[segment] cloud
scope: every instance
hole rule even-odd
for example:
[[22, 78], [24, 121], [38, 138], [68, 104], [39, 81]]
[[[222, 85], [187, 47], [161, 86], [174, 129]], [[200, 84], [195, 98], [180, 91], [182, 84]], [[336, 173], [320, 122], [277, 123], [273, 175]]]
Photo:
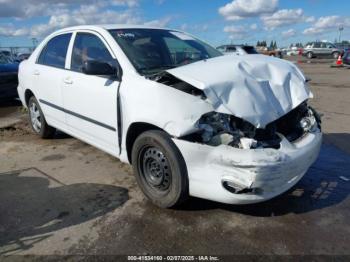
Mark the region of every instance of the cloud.
[[343, 17], [335, 15], [334, 16], [330, 16], [320, 17], [311, 27], [304, 30], [303, 33], [305, 35], [320, 35], [333, 30], [337, 30], [340, 26], [346, 27], [350, 27], [350, 18], [346, 17]]
[[270, 15], [266, 15], [261, 17], [262, 22], [263, 22], [266, 29], [271, 30], [272, 30], [278, 27], [294, 24], [299, 23], [305, 21], [304, 13], [302, 9], [282, 9]]
[[250, 17], [254, 17], [272, 13], [276, 11], [278, 6], [278, 0], [235, 0], [230, 3], [226, 4], [226, 5], [219, 8], [219, 12], [226, 20], [230, 20], [232, 21]]
[[97, 6], [93, 5], [88, 6], [84, 5], [79, 8], [79, 9], [71, 11], [67, 11], [59, 12], [51, 16], [48, 23], [35, 25], [32, 27], [29, 34], [32, 36], [41, 36], [46, 35], [58, 29], [66, 27], [75, 25], [94, 24], [99, 24], [120, 23], [131, 24], [140, 23], [141, 19], [131, 10], [121, 11], [101, 10], [101, 8]]
[[305, 22], [310, 23], [312, 23], [316, 21], [316, 18], [313, 16], [307, 18], [306, 17]]
[[23, 19], [38, 16], [45, 16], [50, 15], [58, 10], [65, 10], [74, 8], [77, 5], [83, 4], [84, 5], [92, 5], [101, 7], [104, 6], [122, 6], [133, 7], [138, 6], [140, 0], [102, 0], [98, 1], [94, 0], [49, 0], [51, 1], [43, 0], [0, 0], [0, 17], [11, 17]]
[[294, 29], [290, 29], [286, 31], [283, 31], [282, 33], [282, 37], [286, 39], [287, 38], [288, 38], [292, 37], [296, 35], [296, 30]]
[[[115, 11], [105, 7], [103, 1], [99, 1], [97, 4], [81, 5], [77, 8], [64, 8], [65, 6], [63, 2], [80, 2], [77, 0], [74, 1], [62, 0], [60, 1], [55, 1], [62, 5], [62, 8], [55, 9], [51, 9], [48, 22], [41, 24], [37, 24], [27, 28], [16, 28], [12, 25], [2, 26], [0, 28], [0, 35], [7, 36], [23, 36], [42, 37], [54, 31], [65, 27], [78, 25], [91, 24], [144, 24], [156, 27], [164, 27], [171, 21], [171, 16], [150, 21], [144, 21], [136, 11], [132, 8], [127, 7], [123, 10]], [[109, 1], [109, 4], [116, 5], [128, 5], [128, 6], [137, 4], [137, 1], [131, 0], [116, 0], [114, 1]], [[85, 0], [85, 2], [88, 2], [92, 0]], [[8, 0], [0, 0], [0, 2]]]
[[236, 25], [225, 26], [223, 31], [229, 34], [229, 38], [234, 39], [238, 39], [240, 40], [248, 38], [252, 30], [256, 30], [257, 29], [257, 25], [255, 24], [253, 24], [249, 26], [245, 25], [240, 25], [236, 26]]
[[169, 17], [161, 18], [163, 19], [158, 19], [150, 21], [143, 23], [144, 25], [152, 27], [159, 27], [163, 28], [167, 26], [171, 20], [172, 19], [169, 15]]
[[253, 23], [255, 24], [251, 24], [250, 27], [251, 30], [256, 30], [258, 28], [257, 24]]
[[24, 36], [28, 34], [29, 32], [29, 30], [25, 28], [17, 29], [10, 25], [11, 26], [1, 26], [0, 29], [0, 36]]
[[178, 28], [183, 31], [200, 32], [207, 32], [209, 28], [209, 25], [207, 24], [197, 24], [189, 25], [186, 23], [183, 24]]

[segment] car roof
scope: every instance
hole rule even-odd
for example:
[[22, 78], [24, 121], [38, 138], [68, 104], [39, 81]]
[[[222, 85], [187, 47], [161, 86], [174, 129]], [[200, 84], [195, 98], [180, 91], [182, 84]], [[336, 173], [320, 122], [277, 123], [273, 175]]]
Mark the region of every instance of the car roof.
[[167, 28], [158, 27], [154, 26], [141, 25], [133, 24], [104, 24], [100, 25], [84, 25], [68, 27], [59, 30], [55, 32], [58, 33], [66, 31], [81, 30], [93, 30], [100, 29], [111, 30], [116, 29], [114, 30], [121, 29], [156, 29], [171, 30]]
[[217, 48], [230, 47], [255, 47], [251, 45], [237, 44], [230, 44], [228, 45], [222, 45], [217, 47]]

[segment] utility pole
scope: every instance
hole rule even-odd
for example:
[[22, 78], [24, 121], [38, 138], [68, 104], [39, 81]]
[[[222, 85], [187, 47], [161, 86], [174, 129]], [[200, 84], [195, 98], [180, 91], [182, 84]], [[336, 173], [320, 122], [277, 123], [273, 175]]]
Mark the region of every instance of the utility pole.
[[32, 38], [31, 41], [32, 39], [33, 48], [35, 48], [38, 42], [36, 38]]
[[343, 25], [340, 25], [339, 28], [339, 43], [341, 43], [341, 34], [344, 29]]

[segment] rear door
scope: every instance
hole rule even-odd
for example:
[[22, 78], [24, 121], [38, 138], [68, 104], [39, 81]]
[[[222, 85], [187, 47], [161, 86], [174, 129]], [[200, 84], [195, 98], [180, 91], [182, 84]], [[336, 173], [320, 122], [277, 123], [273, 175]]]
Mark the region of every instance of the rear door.
[[51, 124], [58, 127], [65, 124], [65, 114], [62, 110], [63, 103], [62, 102], [62, 95], [61, 88], [63, 75], [65, 74], [65, 65], [68, 47], [71, 39], [72, 33], [67, 33], [56, 36], [49, 40], [45, 47], [42, 50], [32, 70], [32, 79], [34, 94], [39, 101], [47, 121]]
[[314, 54], [318, 56], [322, 56], [323, 54], [321, 46], [321, 43], [319, 42], [317, 42], [313, 44], [313, 46], [312, 50]]
[[88, 60], [93, 60], [102, 62], [106, 62], [115, 67], [117, 63], [115, 58], [112, 55], [112, 51], [104, 39], [99, 34], [92, 32], [77, 32], [72, 43], [69, 70], [64, 71], [62, 94], [63, 92], [63, 101], [66, 112], [66, 123], [73, 133], [93, 144], [115, 155], [118, 148], [117, 123], [117, 91], [119, 83], [117, 80], [110, 77], [103, 76], [87, 75], [82, 72], [83, 63]]

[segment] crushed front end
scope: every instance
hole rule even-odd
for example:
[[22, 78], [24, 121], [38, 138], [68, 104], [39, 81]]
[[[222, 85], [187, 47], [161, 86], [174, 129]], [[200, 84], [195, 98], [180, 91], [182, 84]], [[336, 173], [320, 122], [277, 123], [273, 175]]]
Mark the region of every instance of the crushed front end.
[[190, 195], [231, 204], [244, 204], [260, 202], [274, 197], [286, 191], [298, 182], [317, 158], [322, 143], [321, 122], [318, 113], [304, 102], [282, 117], [270, 123], [263, 128], [257, 128], [250, 123], [234, 116], [215, 112], [205, 114], [197, 123], [197, 131], [189, 135], [173, 139], [180, 150], [186, 162], [190, 181]]

